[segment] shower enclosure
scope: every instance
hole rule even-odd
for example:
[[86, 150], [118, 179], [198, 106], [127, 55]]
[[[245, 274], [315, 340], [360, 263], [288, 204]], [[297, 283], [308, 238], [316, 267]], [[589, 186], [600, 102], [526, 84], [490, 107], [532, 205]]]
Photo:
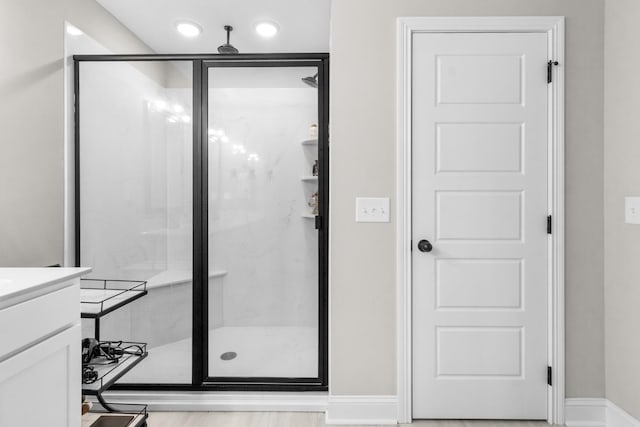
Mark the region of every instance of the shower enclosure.
[[[147, 281], [148, 295], [102, 319], [101, 339], [148, 342], [149, 356], [119, 382], [118, 387], [131, 389], [238, 390], [326, 390], [327, 382], [328, 118], [328, 54], [242, 54], [238, 55], [83, 55], [75, 57], [76, 204], [75, 251], [76, 264], [93, 267], [92, 278]], [[91, 324], [83, 324], [85, 337], [91, 335]]]

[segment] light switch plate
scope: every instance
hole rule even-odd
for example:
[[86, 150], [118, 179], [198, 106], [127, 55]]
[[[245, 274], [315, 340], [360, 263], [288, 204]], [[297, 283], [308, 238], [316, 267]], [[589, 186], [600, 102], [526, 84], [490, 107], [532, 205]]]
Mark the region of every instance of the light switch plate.
[[355, 218], [356, 222], [390, 222], [389, 207], [389, 198], [374, 198], [356, 197], [356, 213]]
[[640, 224], [640, 197], [625, 197], [625, 223], [630, 224]]

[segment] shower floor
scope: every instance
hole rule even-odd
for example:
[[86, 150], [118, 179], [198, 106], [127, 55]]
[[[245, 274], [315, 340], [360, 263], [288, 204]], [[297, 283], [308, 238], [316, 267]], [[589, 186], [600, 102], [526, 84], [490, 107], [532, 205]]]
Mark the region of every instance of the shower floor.
[[[222, 327], [209, 331], [209, 376], [228, 377], [318, 377], [318, 328], [302, 327]], [[120, 381], [124, 383], [191, 383], [191, 363], [192, 341], [190, 337], [179, 341], [149, 349], [149, 356]], [[238, 356], [230, 360], [221, 360], [221, 354], [234, 351]]]

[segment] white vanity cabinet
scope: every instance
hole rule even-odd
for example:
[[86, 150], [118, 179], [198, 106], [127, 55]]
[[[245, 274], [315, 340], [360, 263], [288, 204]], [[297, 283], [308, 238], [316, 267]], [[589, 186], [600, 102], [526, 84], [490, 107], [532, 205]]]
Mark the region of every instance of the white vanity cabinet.
[[80, 277], [91, 270], [86, 268], [0, 268], [0, 427], [21, 426], [79, 427], [81, 420], [81, 348], [79, 282]]

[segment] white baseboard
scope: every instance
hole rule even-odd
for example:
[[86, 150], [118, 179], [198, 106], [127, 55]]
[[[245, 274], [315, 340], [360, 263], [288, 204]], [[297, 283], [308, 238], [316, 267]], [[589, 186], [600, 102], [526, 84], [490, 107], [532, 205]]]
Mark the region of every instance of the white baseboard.
[[635, 418], [627, 412], [612, 402], [608, 400], [607, 417], [607, 427], [640, 427], [640, 420]]
[[393, 425], [397, 424], [397, 409], [398, 401], [397, 396], [384, 396], [376, 395], [354, 396], [339, 396], [331, 395], [328, 399], [328, 405], [326, 413], [326, 424], [331, 425], [342, 425], [346, 424], [355, 425], [362, 424], [373, 425]]
[[565, 400], [565, 424], [570, 427], [640, 427], [640, 421], [635, 418], [609, 400], [602, 398], [570, 398]]
[[[147, 403], [149, 411], [280, 411], [303, 412], [326, 412], [326, 423], [330, 425], [359, 424], [390, 425], [397, 424], [397, 396], [366, 395], [362, 396], [329, 396], [325, 393], [253, 393], [191, 392], [113, 391], [103, 394], [107, 402], [130, 403]], [[618, 406], [604, 398], [570, 398], [565, 400], [565, 424], [570, 427], [640, 427], [640, 420], [635, 418]]]
[[607, 400], [603, 398], [567, 398], [565, 401], [565, 425], [572, 427], [605, 427], [607, 424]]
[[111, 391], [104, 393], [105, 401], [110, 402], [147, 404], [149, 411], [251, 411], [279, 412], [283, 411], [292, 412], [325, 412], [327, 408], [327, 393], [306, 392], [302, 393], [281, 393], [267, 392], [263, 393], [253, 392], [248, 393], [218, 392], [191, 392]]

